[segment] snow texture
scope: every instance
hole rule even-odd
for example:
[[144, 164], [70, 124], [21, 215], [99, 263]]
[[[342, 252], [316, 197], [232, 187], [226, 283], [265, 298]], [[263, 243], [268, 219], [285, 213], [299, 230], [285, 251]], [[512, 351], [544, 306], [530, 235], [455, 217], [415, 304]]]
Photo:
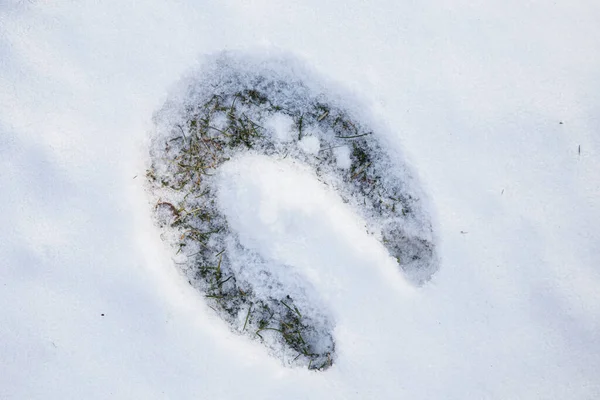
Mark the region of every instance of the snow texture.
[[[144, 2], [102, 1], [0, 1], [0, 295], [0, 399], [402, 399], [600, 399], [600, 272], [600, 136], [600, 27], [597, 1], [501, 2], [312, 1], [227, 1], [213, 2], [148, 0]], [[262, 253], [294, 262], [292, 268], [310, 283], [335, 324], [336, 361], [324, 373], [285, 367], [259, 343], [232, 332], [178, 270], [154, 223], [143, 181], [152, 113], [166, 102], [169, 87], [196, 63], [198, 55], [239, 48], [264, 59], [276, 49], [293, 52], [326, 77], [349, 89], [351, 99], [365, 99], [366, 109], [383, 125], [387, 152], [411, 166], [435, 213], [431, 216], [439, 238], [440, 268], [429, 283], [419, 288], [406, 284], [381, 243], [358, 226], [361, 216], [317, 180], [310, 184], [321, 200], [301, 204], [270, 189], [311, 174], [290, 160], [281, 164], [257, 155], [235, 159], [219, 183], [239, 196], [236, 230]], [[280, 204], [269, 216], [251, 218], [258, 201]], [[277, 231], [269, 244], [253, 234]], [[251, 164], [262, 173], [255, 176], [238, 168]], [[307, 242], [294, 244], [290, 237], [305, 237]], [[297, 212], [312, 216], [297, 222]], [[254, 195], [245, 198], [244, 186]]]

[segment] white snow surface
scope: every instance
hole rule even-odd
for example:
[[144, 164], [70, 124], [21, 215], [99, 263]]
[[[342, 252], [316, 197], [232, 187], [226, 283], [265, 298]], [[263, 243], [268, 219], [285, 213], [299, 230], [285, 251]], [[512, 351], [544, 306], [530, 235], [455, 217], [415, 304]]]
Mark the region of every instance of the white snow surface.
[[[600, 8], [596, 1], [505, 2], [311, 1], [146, 1], [141, 3], [77, 1], [54, 2], [0, 1], [0, 294], [0, 399], [189, 399], [366, 399], [460, 399], [471, 398], [592, 399], [600, 397], [600, 73]], [[314, 179], [310, 171], [292, 163], [249, 156], [222, 166], [221, 204], [243, 242], [289, 265], [316, 291], [335, 320], [336, 364], [324, 373], [284, 367], [259, 344], [230, 331], [178, 271], [153, 222], [144, 183], [148, 138], [153, 112], [162, 105], [171, 87], [202, 55], [225, 49], [240, 49], [266, 55], [274, 49], [296, 53], [325, 76], [350, 89], [390, 130], [390, 150], [407, 156], [436, 213], [435, 228], [440, 239], [440, 269], [431, 282], [418, 289], [405, 284], [381, 245], [361, 229], [361, 222], [336, 195]]]

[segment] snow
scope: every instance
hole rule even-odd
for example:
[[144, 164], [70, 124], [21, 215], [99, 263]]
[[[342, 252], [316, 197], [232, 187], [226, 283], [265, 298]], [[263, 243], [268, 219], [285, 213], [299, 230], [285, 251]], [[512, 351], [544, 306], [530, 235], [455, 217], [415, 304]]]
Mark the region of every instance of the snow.
[[350, 156], [350, 148], [347, 146], [340, 146], [333, 149], [333, 151], [336, 161], [336, 165], [340, 168], [345, 170], [350, 168], [351, 163]]
[[[119, 398], [299, 398], [461, 399], [466, 398], [596, 398], [600, 396], [600, 291], [600, 231], [599, 118], [600, 94], [598, 5], [591, 1], [542, 4], [511, 1], [493, 5], [488, 2], [399, 2], [229, 1], [214, 3], [148, 1], [141, 4], [117, 2], [0, 2], [0, 224], [0, 399]], [[361, 219], [299, 167], [258, 157], [234, 161], [221, 182], [229, 197], [242, 205], [228, 216], [251, 246], [288, 262], [318, 294], [335, 320], [337, 362], [323, 373], [284, 367], [258, 343], [231, 332], [179, 273], [151, 218], [151, 206], [143, 184], [152, 114], [163, 104], [169, 90], [201, 54], [236, 48], [254, 51], [258, 58], [276, 48], [297, 53], [322, 74], [336, 80], [375, 114], [376, 123], [389, 126], [388, 150], [409, 160], [436, 211], [434, 225], [440, 240], [441, 265], [432, 282], [418, 289], [404, 282], [378, 242], [357, 227]], [[291, 187], [304, 191], [293, 197], [277, 189]], [[254, 216], [263, 203], [274, 208]]]
[[292, 138], [292, 132], [294, 123], [292, 118], [286, 115], [278, 113], [274, 115], [265, 122], [265, 128], [271, 131], [274, 138], [279, 141], [284, 142], [290, 141]]
[[304, 136], [299, 142], [298, 144], [301, 150], [309, 154], [316, 155], [319, 151], [321, 146], [318, 137], [314, 136]]

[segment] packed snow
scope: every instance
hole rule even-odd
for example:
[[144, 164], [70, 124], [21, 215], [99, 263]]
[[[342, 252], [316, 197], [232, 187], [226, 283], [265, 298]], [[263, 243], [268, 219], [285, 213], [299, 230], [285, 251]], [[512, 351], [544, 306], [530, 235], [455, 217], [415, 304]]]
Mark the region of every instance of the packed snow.
[[[0, 1], [0, 223], [0, 399], [122, 398], [377, 399], [551, 398], [592, 399], [600, 397], [600, 245], [600, 89], [600, 10], [594, 1], [540, 3], [436, 2], [418, 4], [400, 1], [359, 2], [274, 1], [172, 2], [52, 2]], [[226, 49], [240, 49], [261, 58], [289, 51], [358, 100], [383, 128], [388, 154], [409, 166], [424, 191], [439, 242], [439, 271], [423, 286], [408, 283], [380, 241], [363, 229], [362, 215], [299, 162], [248, 154], [224, 164], [217, 178], [221, 207], [245, 246], [288, 267], [290, 274], [323, 306], [322, 311], [332, 322], [337, 356], [332, 368], [319, 372], [284, 365], [258, 342], [236, 333], [210, 309], [203, 295], [189, 284], [157, 228], [145, 181], [154, 112], [163, 106], [179, 81], [205, 56]], [[268, 125], [284, 143], [290, 139], [289, 121], [279, 120]], [[344, 168], [349, 153], [341, 148], [335, 152], [337, 167]]]

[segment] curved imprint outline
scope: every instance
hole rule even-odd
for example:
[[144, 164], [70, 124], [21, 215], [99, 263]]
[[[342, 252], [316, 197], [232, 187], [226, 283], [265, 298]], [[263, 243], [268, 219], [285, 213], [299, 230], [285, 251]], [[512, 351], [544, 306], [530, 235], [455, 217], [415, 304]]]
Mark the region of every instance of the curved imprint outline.
[[[262, 59], [243, 54], [221, 53], [211, 59], [181, 84], [181, 88], [155, 116], [156, 130], [151, 150], [152, 164], [147, 174], [155, 194], [161, 197], [156, 206], [159, 221], [169, 232], [190, 282], [203, 291], [209, 303], [233, 328], [259, 338], [291, 364], [307, 365], [309, 369], [327, 369], [335, 360], [334, 319], [320, 306], [307, 307], [316, 296], [309, 288], [295, 292], [293, 298], [287, 294], [285, 284], [269, 273], [269, 261], [240, 244], [236, 234], [230, 228], [216, 201], [216, 183], [213, 174], [220, 165], [240, 153], [249, 151], [277, 158], [292, 158], [313, 167], [320, 180], [331, 186], [369, 222], [367, 229], [377, 237], [397, 261], [408, 280], [418, 285], [427, 282], [438, 269], [432, 227], [427, 211], [420, 203], [420, 194], [406, 166], [392, 159], [386, 152], [380, 138], [357, 116], [357, 112], [332, 95], [293, 60], [282, 58]], [[246, 272], [249, 264], [262, 276], [262, 290], [256, 290], [257, 284]], [[281, 137], [281, 126], [284, 130], [288, 137]], [[301, 311], [296, 303], [306, 305]]]

